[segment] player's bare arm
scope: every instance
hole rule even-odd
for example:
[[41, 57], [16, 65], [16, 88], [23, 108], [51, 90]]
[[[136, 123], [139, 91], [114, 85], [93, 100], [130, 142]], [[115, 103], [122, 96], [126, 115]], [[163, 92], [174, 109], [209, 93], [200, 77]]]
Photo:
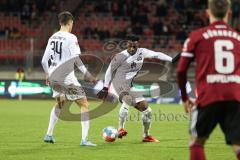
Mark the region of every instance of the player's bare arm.
[[75, 59], [75, 64], [82, 73], [83, 73], [84, 77], [85, 80], [94, 84], [96, 84], [97, 80], [87, 69], [85, 65], [83, 63], [79, 56], [75, 58], [76, 60]]

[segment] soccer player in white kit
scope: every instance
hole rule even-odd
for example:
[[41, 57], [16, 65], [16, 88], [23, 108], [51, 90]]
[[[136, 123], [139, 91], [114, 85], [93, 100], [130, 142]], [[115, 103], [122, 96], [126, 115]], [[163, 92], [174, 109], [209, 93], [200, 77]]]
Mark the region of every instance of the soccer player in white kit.
[[[74, 66], [77, 66], [80, 71], [86, 76], [88, 77], [89, 81], [94, 82], [97, 80], [91, 75], [83, 64], [79, 56], [81, 53], [77, 38], [75, 35], [70, 33], [72, 29], [73, 23], [73, 17], [71, 13], [67, 11], [59, 13], [58, 17], [59, 23], [61, 27], [59, 31], [55, 33], [49, 38], [47, 46], [44, 55], [42, 59], [42, 65], [44, 70], [46, 74], [46, 81], [53, 89], [53, 98], [56, 98], [57, 102], [51, 111], [49, 124], [47, 132], [44, 138], [44, 142], [54, 143], [53, 132], [55, 125], [59, 119], [60, 113], [62, 108], [66, 102], [75, 102], [81, 109], [81, 114], [85, 116], [81, 116], [82, 138], [80, 145], [83, 146], [97, 146], [87, 139], [88, 135], [89, 125], [88, 113], [89, 109], [88, 107], [89, 105], [85, 93], [77, 79], [74, 73]], [[64, 90], [58, 89], [62, 87], [66, 89]]]
[[145, 48], [139, 48], [139, 39], [136, 35], [131, 35], [127, 37], [127, 49], [117, 54], [112, 60], [106, 72], [105, 77], [104, 86], [102, 90], [98, 94], [99, 99], [104, 99], [107, 97], [109, 84], [111, 83], [110, 88], [110, 92], [114, 95], [119, 98], [119, 99], [122, 104], [119, 113], [119, 129], [118, 133], [119, 139], [127, 135], [127, 131], [125, 130], [124, 125], [126, 121], [128, 115], [129, 105], [133, 106], [142, 113], [143, 135], [143, 142], [158, 142], [158, 140], [149, 134], [149, 132], [151, 121], [152, 111], [148, 104], [142, 95], [137, 93], [132, 92], [132, 82], [134, 78], [140, 70], [142, 68], [143, 62], [145, 58], [156, 58], [164, 61], [171, 62], [175, 61], [178, 57], [173, 58], [160, 52], [155, 52]]

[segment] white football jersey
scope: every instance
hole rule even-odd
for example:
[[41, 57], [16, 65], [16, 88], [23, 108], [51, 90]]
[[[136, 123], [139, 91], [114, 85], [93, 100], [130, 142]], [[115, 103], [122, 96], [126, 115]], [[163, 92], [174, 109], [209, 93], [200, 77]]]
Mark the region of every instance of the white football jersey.
[[74, 34], [67, 32], [65, 32], [59, 31], [55, 33], [49, 38], [47, 46], [42, 59], [42, 65], [45, 72], [45, 73], [49, 75], [50, 79], [55, 80], [59, 80], [57, 81], [62, 82], [65, 84], [70, 84], [74, 83], [74, 84], [78, 83], [76, 76], [75, 78], [74, 69], [74, 65], [75, 63], [78, 67], [78, 64], [76, 64], [76, 59], [81, 59], [77, 57], [81, 54], [81, 53], [77, 38]]
[[106, 72], [105, 76], [104, 87], [108, 87], [111, 82], [110, 91], [111, 93], [117, 97], [123, 92], [127, 92], [133, 97], [134, 101], [134, 103], [137, 103], [144, 100], [144, 98], [141, 93], [135, 92], [132, 91], [132, 82], [134, 78], [142, 68], [143, 64], [145, 58], [156, 58], [165, 61], [172, 62], [172, 58], [169, 56], [161, 52], [157, 52], [144, 48], [138, 48], [135, 54], [134, 55], [130, 55], [127, 50], [125, 50], [117, 54], [116, 55], [112, 60]]
[[[119, 85], [122, 86], [123, 84], [127, 84], [127, 86], [130, 86], [133, 79], [141, 69], [145, 58], [156, 58], [165, 61], [172, 62], [172, 58], [169, 56], [161, 52], [157, 52], [144, 48], [138, 48], [135, 54], [131, 55], [125, 50], [117, 54], [112, 60], [106, 72], [105, 76], [104, 87], [108, 87], [109, 83], [111, 82], [115, 82], [115, 85]], [[112, 73], [116, 72], [115, 73], [115, 74]]]

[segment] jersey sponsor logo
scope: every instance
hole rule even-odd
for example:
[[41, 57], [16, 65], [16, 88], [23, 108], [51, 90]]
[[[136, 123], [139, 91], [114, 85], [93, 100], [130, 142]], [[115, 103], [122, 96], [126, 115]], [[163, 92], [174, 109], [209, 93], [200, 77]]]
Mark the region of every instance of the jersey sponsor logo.
[[139, 55], [137, 58], [137, 61], [141, 61], [142, 59], [141, 55], [140, 57]]
[[238, 75], [224, 75], [218, 74], [215, 74], [211, 75], [207, 75], [207, 83], [240, 83], [240, 76]]

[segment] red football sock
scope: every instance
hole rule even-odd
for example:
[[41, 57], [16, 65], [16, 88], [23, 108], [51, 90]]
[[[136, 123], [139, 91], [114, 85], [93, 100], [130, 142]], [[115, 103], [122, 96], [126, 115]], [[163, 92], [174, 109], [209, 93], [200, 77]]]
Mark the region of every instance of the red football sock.
[[190, 160], [206, 160], [204, 151], [204, 147], [202, 145], [198, 144], [192, 144], [190, 147]]

